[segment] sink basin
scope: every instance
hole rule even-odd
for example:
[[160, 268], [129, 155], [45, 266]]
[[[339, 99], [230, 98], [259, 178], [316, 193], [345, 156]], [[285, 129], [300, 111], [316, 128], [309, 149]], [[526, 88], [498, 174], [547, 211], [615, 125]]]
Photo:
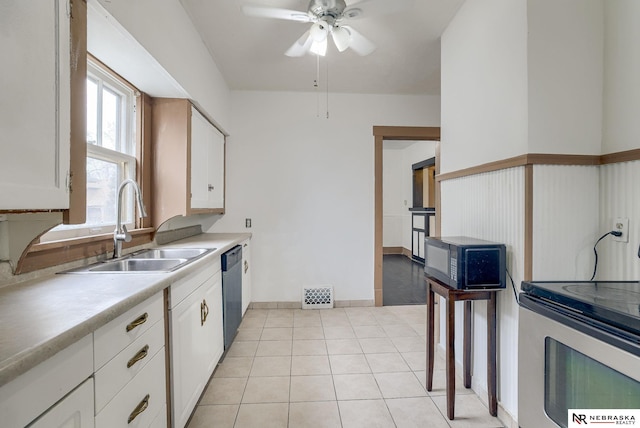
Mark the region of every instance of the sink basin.
[[163, 249], [160, 248], [156, 249], [148, 249], [138, 253], [134, 253], [131, 257], [133, 259], [192, 259], [203, 255], [216, 249], [190, 248], [165, 248]]
[[129, 259], [111, 261], [99, 264], [98, 265], [87, 270], [89, 272], [107, 272], [111, 273], [116, 272], [147, 272], [168, 272], [187, 262], [187, 259], [139, 259], [127, 258]]
[[216, 250], [216, 248], [157, 248], [144, 250], [131, 254], [119, 259], [104, 261], [87, 266], [66, 271], [62, 273], [157, 273], [174, 271], [202, 257], [207, 254]]

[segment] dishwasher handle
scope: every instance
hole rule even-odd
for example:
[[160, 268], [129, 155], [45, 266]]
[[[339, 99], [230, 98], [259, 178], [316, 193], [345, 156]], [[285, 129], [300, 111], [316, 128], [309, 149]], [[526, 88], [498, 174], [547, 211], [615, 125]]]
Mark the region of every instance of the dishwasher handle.
[[238, 245], [230, 250], [222, 254], [221, 259], [222, 271], [228, 271], [237, 264], [241, 263], [242, 259], [242, 246]]

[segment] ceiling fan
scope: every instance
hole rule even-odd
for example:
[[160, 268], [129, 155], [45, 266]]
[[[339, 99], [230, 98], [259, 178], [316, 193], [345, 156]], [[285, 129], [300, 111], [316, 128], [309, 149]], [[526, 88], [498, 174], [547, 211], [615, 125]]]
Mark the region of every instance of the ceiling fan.
[[284, 54], [291, 57], [303, 56], [307, 51], [322, 56], [326, 54], [329, 35], [331, 36], [338, 51], [342, 52], [349, 48], [361, 56], [368, 55], [376, 49], [376, 45], [349, 25], [350, 21], [377, 15], [392, 13], [409, 7], [414, 0], [361, 0], [347, 6], [345, 0], [310, 0], [307, 12], [253, 5], [242, 6], [244, 12], [247, 16], [273, 18], [313, 24]]

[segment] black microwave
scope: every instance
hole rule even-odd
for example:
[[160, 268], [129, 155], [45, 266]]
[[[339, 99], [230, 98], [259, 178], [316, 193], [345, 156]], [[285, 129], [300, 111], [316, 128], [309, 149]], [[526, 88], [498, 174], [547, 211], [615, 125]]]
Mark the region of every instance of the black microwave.
[[503, 244], [467, 237], [444, 237], [440, 238], [425, 237], [425, 273], [430, 276], [455, 289], [473, 289], [506, 288], [506, 248]]

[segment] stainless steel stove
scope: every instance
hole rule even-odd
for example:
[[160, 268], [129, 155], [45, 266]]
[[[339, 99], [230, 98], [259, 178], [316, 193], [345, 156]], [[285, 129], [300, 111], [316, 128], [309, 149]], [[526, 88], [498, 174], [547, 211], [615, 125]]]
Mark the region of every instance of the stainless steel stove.
[[589, 282], [522, 282], [520, 298], [519, 340], [519, 422], [521, 427], [568, 427], [567, 415], [569, 409], [640, 409], [640, 283], [636, 281], [611, 282], [607, 281]]

